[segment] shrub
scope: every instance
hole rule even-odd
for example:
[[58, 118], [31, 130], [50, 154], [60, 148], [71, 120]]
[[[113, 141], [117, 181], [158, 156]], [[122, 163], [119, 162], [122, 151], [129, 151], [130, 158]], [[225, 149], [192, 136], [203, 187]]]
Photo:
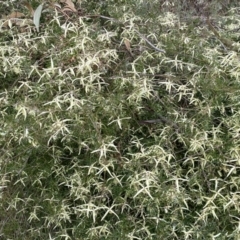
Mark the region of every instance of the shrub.
[[[212, 15], [198, 17], [195, 8], [188, 5], [189, 16], [183, 16], [176, 2], [165, 1], [165, 5], [160, 1], [109, 1], [102, 2], [83, 1], [81, 6], [76, 3], [77, 12], [54, 9], [46, 4], [41, 20], [40, 33], [36, 32], [33, 25], [7, 27], [3, 19], [1, 33], [1, 58], [0, 111], [1, 179], [0, 227], [1, 239], [239, 239], [239, 128], [239, 68], [238, 43], [239, 9], [233, 7], [223, 13], [216, 12]], [[164, 10], [167, 5], [173, 7]]]

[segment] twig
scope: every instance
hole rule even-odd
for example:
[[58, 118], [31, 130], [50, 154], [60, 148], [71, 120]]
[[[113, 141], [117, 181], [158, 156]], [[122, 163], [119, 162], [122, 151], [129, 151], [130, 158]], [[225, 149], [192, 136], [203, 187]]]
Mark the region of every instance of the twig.
[[[147, 42], [148, 45], [156, 51], [163, 53], [166, 53], [166, 51], [155, 46], [144, 36], [139, 32], [136, 30], [135, 30], [140, 37]], [[84, 17], [92, 17], [97, 18], [95, 17], [106, 19], [111, 21], [116, 22], [120, 24], [123, 24], [120, 21], [114, 18], [109, 17], [101, 15], [88, 15]]]
[[177, 133], [180, 132], [179, 126], [175, 123], [165, 117], [164, 117], [160, 115], [156, 116], [158, 117], [158, 119], [144, 120], [139, 121], [140, 124], [152, 124], [163, 123], [168, 125], [174, 128]]
[[150, 46], [155, 50], [162, 53], [166, 53], [166, 51], [162, 49], [160, 49], [152, 44], [150, 41], [139, 32], [135, 30], [141, 38], [147, 42], [149, 46]]

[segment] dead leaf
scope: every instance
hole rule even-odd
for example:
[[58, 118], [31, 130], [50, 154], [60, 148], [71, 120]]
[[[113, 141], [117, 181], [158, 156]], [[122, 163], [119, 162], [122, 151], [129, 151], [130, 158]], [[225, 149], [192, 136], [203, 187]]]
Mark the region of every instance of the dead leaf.
[[25, 0], [22, 4], [27, 8], [28, 8], [29, 11], [32, 17], [34, 16], [34, 10], [31, 5], [31, 4], [26, 1]]
[[60, 2], [65, 4], [64, 8], [62, 10], [63, 12], [68, 11], [73, 12], [77, 12], [77, 11], [74, 4], [71, 0], [61, 0]]
[[125, 46], [127, 50], [130, 54], [132, 57], [133, 55], [132, 54], [131, 45], [129, 40], [125, 38], [124, 41]]
[[9, 27], [7, 26], [11, 27], [13, 24], [18, 25], [20, 24], [18, 23], [23, 21], [24, 20], [20, 18], [26, 16], [23, 13], [19, 12], [13, 12], [8, 15], [3, 17], [3, 19], [8, 20], [3, 23], [3, 27]]
[[20, 18], [25, 16], [23, 13], [19, 12], [13, 12], [7, 16], [7, 19], [16, 18]]
[[8, 19], [3, 23], [3, 27], [7, 27], [11, 28], [14, 25], [19, 27], [22, 28], [26, 26], [28, 26], [32, 24], [32, 20], [28, 19], [14, 18], [10, 18], [12, 19]]
[[124, 43], [126, 48], [129, 52], [131, 51], [130, 42], [128, 39], [124, 39]]

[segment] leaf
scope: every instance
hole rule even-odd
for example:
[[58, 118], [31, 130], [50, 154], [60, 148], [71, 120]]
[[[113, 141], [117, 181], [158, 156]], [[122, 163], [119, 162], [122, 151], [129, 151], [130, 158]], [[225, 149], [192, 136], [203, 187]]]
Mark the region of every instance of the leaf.
[[24, 25], [25, 21], [26, 23], [25, 19], [22, 19], [22, 17], [26, 16], [23, 13], [19, 12], [13, 12], [7, 16], [5, 16], [2, 18], [8, 20], [3, 23], [3, 27], [9, 27], [11, 28], [13, 24], [16, 25], [20, 25], [18, 26]]
[[22, 3], [27, 9], [28, 7], [29, 12], [30, 10], [31, 16], [34, 16], [34, 11], [31, 5], [31, 4], [26, 1]]
[[124, 43], [126, 48], [129, 52], [131, 52], [130, 41], [128, 39], [124, 39]]
[[34, 13], [33, 20], [34, 23], [36, 27], [38, 33], [39, 31], [40, 19], [42, 11], [43, 6], [43, 2], [42, 4], [40, 4], [37, 8]]
[[132, 54], [131, 45], [129, 40], [125, 38], [124, 40], [124, 44], [127, 50], [130, 54], [132, 57], [133, 55]]
[[16, 18], [20, 18], [25, 16], [23, 13], [19, 12], [13, 12], [7, 16], [7, 19]]
[[78, 12], [77, 11], [75, 7], [74, 4], [71, 0], [61, 0], [62, 3], [65, 3], [66, 6], [64, 7], [62, 11]]

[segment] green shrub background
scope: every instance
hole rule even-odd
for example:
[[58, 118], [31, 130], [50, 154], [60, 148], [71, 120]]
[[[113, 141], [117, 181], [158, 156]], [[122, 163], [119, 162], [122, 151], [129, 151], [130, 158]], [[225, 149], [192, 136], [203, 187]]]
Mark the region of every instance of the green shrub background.
[[[51, 9], [42, 13], [39, 34], [31, 24], [23, 32], [18, 26], [4, 27], [1, 19], [0, 43], [0, 239], [7, 239], [202, 239], [239, 239], [240, 187], [239, 169], [240, 161], [240, 77], [239, 40], [240, 10], [238, 1], [206, 1], [202, 4], [183, 1], [106, 0], [102, 1], [74, 1], [79, 13], [67, 16]], [[26, 13], [25, 7], [8, 2], [5, 11], [18, 10]], [[221, 37], [214, 35], [207, 23], [208, 17]], [[161, 53], [147, 43], [145, 37], [157, 48], [166, 51]], [[228, 46], [222, 42], [222, 37], [231, 41], [232, 45]], [[37, 7], [40, 3], [36, 1], [31, 5]]]

